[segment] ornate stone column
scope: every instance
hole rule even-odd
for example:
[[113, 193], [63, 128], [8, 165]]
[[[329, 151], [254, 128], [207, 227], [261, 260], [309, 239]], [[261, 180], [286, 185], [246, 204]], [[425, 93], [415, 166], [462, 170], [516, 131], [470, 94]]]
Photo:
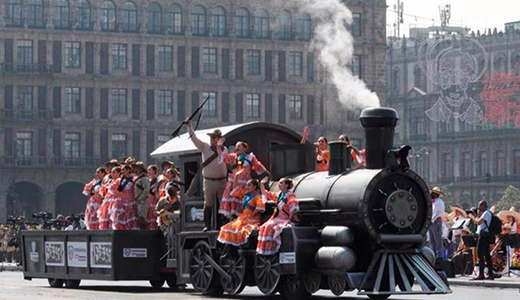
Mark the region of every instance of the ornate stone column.
[[53, 217], [56, 217], [56, 192], [54, 191], [49, 191], [51, 192], [46, 192], [45, 197], [45, 206], [44, 204], [45, 211], [50, 212], [53, 214]]

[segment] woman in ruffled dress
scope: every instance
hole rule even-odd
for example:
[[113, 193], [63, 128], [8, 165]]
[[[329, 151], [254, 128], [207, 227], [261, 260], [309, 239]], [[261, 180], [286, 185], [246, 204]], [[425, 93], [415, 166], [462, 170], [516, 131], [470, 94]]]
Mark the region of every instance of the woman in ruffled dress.
[[101, 205], [98, 210], [99, 228], [101, 230], [108, 230], [112, 228], [111, 214], [115, 200], [121, 197], [118, 189], [121, 179], [121, 166], [116, 166], [111, 169], [110, 176], [107, 180], [106, 184], [102, 188], [101, 193], [104, 199]]
[[275, 254], [279, 251], [281, 243], [281, 234], [284, 228], [290, 227], [296, 224], [298, 220], [299, 205], [295, 195], [289, 190], [293, 187], [293, 183], [292, 179], [287, 177], [280, 179], [278, 185], [280, 192], [276, 193], [265, 190], [264, 185], [260, 185], [265, 204], [266, 202], [275, 202], [276, 204], [275, 212], [267, 222], [260, 226], [259, 231], [257, 247], [257, 253], [261, 255], [271, 255]]
[[134, 192], [134, 185], [133, 178], [131, 174], [133, 168], [129, 165], [124, 165], [122, 169], [122, 176], [120, 180], [120, 183], [117, 188], [120, 196], [114, 199], [114, 200], [110, 215], [113, 230], [138, 230], [136, 214]]
[[217, 150], [219, 157], [219, 163], [224, 163], [231, 166], [232, 171], [228, 174], [228, 179], [219, 208], [219, 213], [229, 218], [242, 212], [242, 200], [246, 192], [246, 184], [249, 179], [251, 179], [251, 171], [254, 171], [258, 175], [270, 173], [266, 169], [253, 153], [248, 153], [249, 147], [247, 143], [240, 141], [236, 143], [234, 153], [223, 152], [221, 147], [226, 140], [222, 138], [218, 141]]
[[237, 219], [233, 220], [221, 227], [218, 238], [218, 241], [226, 245], [239, 246], [247, 243], [250, 235], [253, 230], [257, 229], [260, 224], [260, 219], [261, 215], [265, 210], [265, 205], [262, 200], [262, 196], [259, 190], [259, 182], [255, 179], [249, 179], [246, 185], [246, 193], [243, 199], [242, 208], [242, 212]]
[[85, 221], [87, 230], [97, 230], [99, 226], [99, 222], [97, 212], [103, 201], [101, 193], [100, 194], [103, 179], [106, 174], [106, 171], [104, 167], [101, 167], [96, 170], [95, 178], [85, 185], [83, 192], [84, 195], [89, 196], [89, 200], [87, 201], [85, 213]]
[[155, 212], [156, 204], [157, 206], [159, 192], [158, 189], [158, 177], [157, 179], [158, 167], [155, 165], [150, 165], [147, 170], [148, 177], [150, 181], [149, 205], [149, 207], [147, 215], [148, 229], [155, 230], [159, 229]]

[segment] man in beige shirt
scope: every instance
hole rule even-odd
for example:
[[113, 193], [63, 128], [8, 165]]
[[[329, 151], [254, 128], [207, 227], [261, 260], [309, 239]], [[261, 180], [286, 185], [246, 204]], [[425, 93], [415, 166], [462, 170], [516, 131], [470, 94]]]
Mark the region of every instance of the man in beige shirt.
[[218, 155], [216, 151], [217, 143], [222, 136], [221, 131], [217, 129], [208, 134], [210, 137], [210, 144], [204, 142], [197, 138], [190, 120], [188, 118], [185, 122], [187, 126], [193, 144], [201, 151], [202, 157], [202, 166], [201, 164], [203, 180], [204, 202], [204, 220], [205, 226], [204, 231], [211, 230], [212, 228], [212, 221], [213, 207], [218, 206], [226, 185], [227, 173], [227, 168], [225, 164], [218, 164]]

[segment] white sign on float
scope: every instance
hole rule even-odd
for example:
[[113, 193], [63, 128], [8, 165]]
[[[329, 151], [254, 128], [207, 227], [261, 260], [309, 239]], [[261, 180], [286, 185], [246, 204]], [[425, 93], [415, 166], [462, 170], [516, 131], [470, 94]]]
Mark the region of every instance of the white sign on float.
[[48, 266], [65, 266], [65, 249], [64, 242], [45, 242], [45, 264]]
[[92, 268], [112, 268], [112, 244], [109, 242], [90, 242], [90, 259]]
[[85, 242], [67, 242], [67, 265], [70, 267], [87, 267], [87, 243]]

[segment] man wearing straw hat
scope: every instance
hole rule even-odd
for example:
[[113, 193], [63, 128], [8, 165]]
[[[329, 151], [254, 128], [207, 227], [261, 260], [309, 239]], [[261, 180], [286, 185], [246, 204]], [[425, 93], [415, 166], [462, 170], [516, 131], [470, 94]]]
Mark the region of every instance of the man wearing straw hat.
[[439, 197], [444, 194], [441, 189], [441, 188], [436, 186], [430, 191], [430, 195], [432, 200], [432, 223], [429, 229], [429, 233], [430, 245], [432, 249], [435, 253], [437, 260], [442, 260], [442, 227], [443, 217], [445, 213], [445, 206], [443, 200]]
[[467, 215], [465, 211], [461, 208], [457, 206], [449, 206], [452, 211], [451, 215], [453, 216], [452, 236], [452, 252], [455, 252], [461, 240], [462, 231], [461, 230], [462, 226], [464, 226]]

